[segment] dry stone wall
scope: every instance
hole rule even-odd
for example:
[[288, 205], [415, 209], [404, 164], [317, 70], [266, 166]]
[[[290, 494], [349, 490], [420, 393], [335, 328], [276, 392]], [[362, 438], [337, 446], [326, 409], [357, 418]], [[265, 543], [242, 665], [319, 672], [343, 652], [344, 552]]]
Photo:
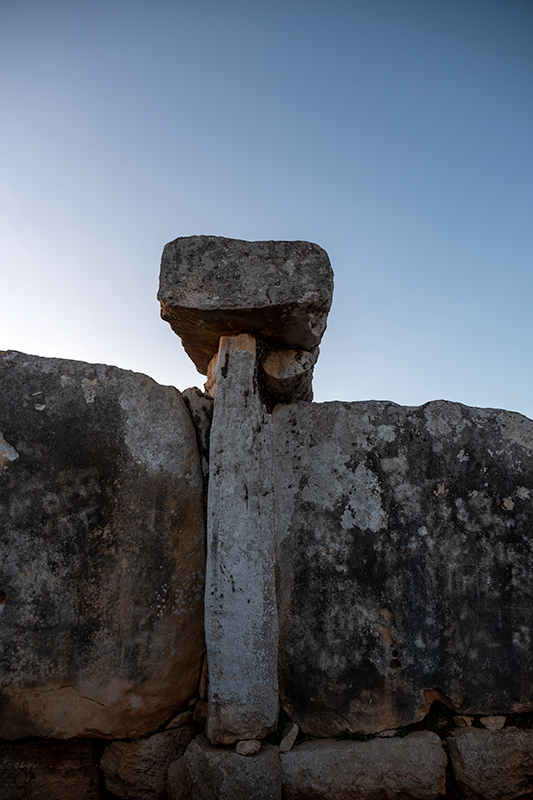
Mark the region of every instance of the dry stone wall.
[[3, 352], [0, 365], [0, 798], [165, 800], [435, 800], [439, 797], [508, 800], [533, 796], [533, 633], [533, 422], [517, 414], [438, 401], [413, 409], [386, 402], [312, 404], [312, 375], [332, 296], [332, 271], [325, 251], [308, 242], [246, 242], [218, 237], [183, 237], [165, 246], [159, 296], [162, 311], [200, 371], [207, 375], [206, 393], [159, 386], [146, 377], [110, 367]]

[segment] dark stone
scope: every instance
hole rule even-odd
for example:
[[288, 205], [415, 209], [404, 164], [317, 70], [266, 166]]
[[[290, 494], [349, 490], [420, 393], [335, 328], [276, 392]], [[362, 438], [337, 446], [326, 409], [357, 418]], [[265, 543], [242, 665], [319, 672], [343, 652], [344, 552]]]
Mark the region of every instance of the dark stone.
[[439, 738], [436, 734], [428, 731], [420, 731], [401, 739], [375, 739], [367, 742], [323, 740], [305, 743], [294, 748], [287, 754], [280, 756], [283, 800], [386, 800], [435, 800], [445, 793], [445, 770], [447, 758]]
[[28, 742], [13, 744], [0, 744], [0, 800], [98, 800], [99, 795], [97, 770], [93, 757], [91, 745], [86, 741], [71, 741], [69, 742]]
[[183, 757], [171, 765], [168, 774], [168, 800], [281, 800], [280, 765], [277, 748], [265, 743], [258, 754], [249, 756], [240, 755], [233, 749], [212, 746], [204, 737], [198, 737], [191, 742]]
[[0, 587], [4, 601], [0, 606], [0, 737], [11, 739], [33, 736], [69, 738], [76, 736], [137, 737], [159, 727], [181, 706], [197, 685], [203, 650], [203, 592], [205, 556], [202, 476], [194, 428], [180, 394], [171, 387], [161, 387], [148, 377], [111, 367], [3, 352], [0, 357], [0, 417], [4, 444], [0, 449]]
[[466, 797], [478, 800], [512, 800], [516, 798], [533, 798], [533, 731], [508, 728], [498, 731], [483, 730], [472, 727], [456, 731], [448, 740], [450, 759], [459, 788]]
[[295, 404], [278, 408], [273, 414], [277, 523], [277, 575], [280, 630], [279, 676], [282, 704], [289, 715], [304, 731], [331, 735], [343, 730], [375, 732], [421, 720], [435, 698], [463, 714], [503, 714], [533, 709], [533, 504], [533, 422], [518, 414], [439, 401], [408, 409], [389, 402]]
[[147, 738], [130, 742], [113, 742], [106, 750], [100, 762], [100, 767], [104, 775], [107, 789], [123, 800], [159, 800], [166, 797], [166, 782], [168, 770], [171, 763], [181, 757], [193, 736], [193, 728], [189, 725], [155, 734]]

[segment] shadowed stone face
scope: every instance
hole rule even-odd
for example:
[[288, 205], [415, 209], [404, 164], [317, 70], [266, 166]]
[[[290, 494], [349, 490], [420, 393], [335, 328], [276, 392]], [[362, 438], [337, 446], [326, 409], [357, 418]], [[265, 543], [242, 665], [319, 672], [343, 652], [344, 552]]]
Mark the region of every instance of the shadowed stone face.
[[136, 737], [158, 727], [186, 700], [197, 684], [203, 647], [204, 520], [202, 502], [202, 478], [194, 428], [178, 391], [160, 386], [145, 376], [107, 366], [33, 357], [20, 353], [3, 353], [0, 358], [0, 418], [4, 444], [0, 447], [0, 631], [0, 738], [21, 738], [27, 736], [66, 738], [78, 736]]
[[332, 302], [333, 275], [327, 254], [318, 245], [306, 242], [265, 241], [251, 242], [212, 236], [192, 236], [179, 238], [166, 245], [162, 255], [159, 294], [162, 316], [181, 338], [185, 349], [201, 373], [206, 374], [209, 361], [217, 353], [220, 336], [249, 333], [276, 349], [285, 348], [310, 351], [317, 347], [325, 330], [327, 315]]
[[411, 409], [387, 402], [296, 404], [280, 407], [273, 414], [275, 501], [277, 520], [277, 570], [280, 635], [280, 700], [292, 719], [307, 732], [333, 734], [343, 730], [374, 732], [410, 723], [423, 717], [431, 700], [439, 698], [459, 712], [470, 714], [494, 714], [533, 709], [533, 630], [530, 614], [533, 602], [533, 422], [518, 414], [439, 401]]

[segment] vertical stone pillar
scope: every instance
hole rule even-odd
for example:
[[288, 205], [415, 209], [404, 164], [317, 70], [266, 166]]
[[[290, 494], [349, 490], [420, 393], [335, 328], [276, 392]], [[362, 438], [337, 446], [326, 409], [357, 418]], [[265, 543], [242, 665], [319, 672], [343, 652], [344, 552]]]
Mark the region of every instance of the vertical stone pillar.
[[210, 473], [208, 495], [207, 550], [205, 620], [207, 654], [209, 666], [209, 702], [207, 734], [212, 743], [229, 744], [242, 739], [261, 738], [276, 727], [278, 711], [277, 656], [278, 642], [278, 624], [275, 590], [275, 562], [270, 423], [259, 394], [256, 379], [256, 342], [252, 335], [242, 334], [237, 336], [221, 336], [215, 375], [214, 409], [210, 445]]

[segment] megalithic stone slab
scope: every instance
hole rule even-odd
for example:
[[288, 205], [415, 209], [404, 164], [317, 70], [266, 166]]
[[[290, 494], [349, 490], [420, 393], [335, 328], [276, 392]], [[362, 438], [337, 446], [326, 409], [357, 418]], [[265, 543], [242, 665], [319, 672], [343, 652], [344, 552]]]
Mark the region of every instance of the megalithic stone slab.
[[333, 292], [333, 275], [328, 256], [318, 245], [302, 241], [245, 241], [213, 236], [179, 237], [165, 246], [162, 257], [158, 298], [161, 304], [161, 315], [181, 338], [185, 349], [201, 373], [206, 374], [209, 361], [217, 353], [220, 337], [249, 333], [266, 342], [272, 347], [311, 351], [317, 347], [324, 332]]
[[148, 377], [112, 367], [5, 352], [0, 355], [0, 426], [3, 436], [0, 461], [0, 737], [10, 739], [36, 736], [63, 739], [75, 737], [134, 738], [160, 727], [196, 689], [203, 652], [203, 601], [205, 552], [202, 473], [193, 425], [179, 391], [158, 385]]
[[208, 550], [206, 574], [205, 625], [209, 676], [209, 696], [207, 734], [213, 744], [230, 744], [241, 739], [260, 739], [276, 726], [278, 710], [277, 663], [278, 631], [275, 583], [274, 519], [269, 419], [262, 405], [255, 378], [256, 362], [255, 341], [253, 336], [243, 335], [221, 338], [218, 361], [215, 371], [216, 383], [210, 445], [210, 471], [208, 495]]
[[388, 402], [298, 403], [278, 407], [272, 417], [275, 451], [275, 491], [278, 534], [277, 566], [280, 637], [280, 694], [283, 707], [304, 732], [333, 735], [344, 730], [372, 733], [421, 720], [435, 698], [462, 714], [502, 714], [533, 710], [533, 421], [514, 413], [436, 401], [415, 409]]
[[445, 793], [445, 772], [447, 758], [439, 737], [431, 731], [418, 731], [403, 738], [375, 739], [367, 742], [323, 740], [305, 743], [280, 756], [283, 799], [290, 800], [380, 800], [386, 798], [390, 800], [435, 800]]

